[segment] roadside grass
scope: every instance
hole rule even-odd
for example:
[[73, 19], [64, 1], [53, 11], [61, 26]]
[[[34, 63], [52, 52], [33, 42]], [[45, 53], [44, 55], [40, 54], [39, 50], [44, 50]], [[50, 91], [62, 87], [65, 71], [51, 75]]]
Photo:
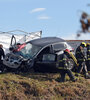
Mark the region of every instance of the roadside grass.
[[85, 78], [81, 76], [75, 78], [79, 78], [78, 79], [76, 82], [72, 82], [70, 81], [68, 76], [66, 76], [66, 82], [62, 83], [58, 82], [57, 80], [59, 77], [59, 73], [37, 73], [31, 72], [33, 73], [21, 73], [17, 74], [13, 73], [8, 73], [0, 74], [0, 100], [89, 100], [90, 98], [90, 79], [85, 79]]

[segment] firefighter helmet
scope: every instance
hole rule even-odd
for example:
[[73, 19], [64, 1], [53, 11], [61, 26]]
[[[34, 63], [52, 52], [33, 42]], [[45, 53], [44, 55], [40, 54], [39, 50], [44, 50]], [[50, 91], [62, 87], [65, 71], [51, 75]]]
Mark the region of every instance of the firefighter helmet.
[[86, 43], [84, 42], [83, 41], [80, 45], [84, 47], [86, 47]]
[[70, 53], [70, 50], [69, 49], [65, 49], [64, 52], [66, 52]]
[[90, 43], [87, 43], [86, 46], [89, 46], [90, 44]]

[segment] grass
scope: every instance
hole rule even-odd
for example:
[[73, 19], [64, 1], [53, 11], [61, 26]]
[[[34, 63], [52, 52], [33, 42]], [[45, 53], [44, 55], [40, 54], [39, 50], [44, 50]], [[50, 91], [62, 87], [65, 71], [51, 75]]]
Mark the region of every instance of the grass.
[[56, 73], [36, 73], [32, 72], [34, 73], [22, 73], [18, 74], [10, 73], [0, 74], [0, 100], [89, 100], [90, 96], [90, 80], [88, 79], [84, 79], [83, 77], [79, 77], [77, 82], [73, 82], [69, 81], [68, 75], [66, 78], [66, 82], [62, 83], [61, 83], [55, 80], [57, 80], [59, 76], [59, 74], [58, 73], [54, 74]]

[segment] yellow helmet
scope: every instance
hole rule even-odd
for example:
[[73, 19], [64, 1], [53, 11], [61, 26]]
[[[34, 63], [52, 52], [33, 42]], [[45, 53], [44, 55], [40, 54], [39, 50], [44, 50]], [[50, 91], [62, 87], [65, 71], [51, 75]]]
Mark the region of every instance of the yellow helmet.
[[86, 43], [84, 42], [82, 42], [81, 45], [84, 45], [82, 46], [86, 47]]
[[86, 46], [89, 46], [90, 44], [90, 43], [87, 43]]

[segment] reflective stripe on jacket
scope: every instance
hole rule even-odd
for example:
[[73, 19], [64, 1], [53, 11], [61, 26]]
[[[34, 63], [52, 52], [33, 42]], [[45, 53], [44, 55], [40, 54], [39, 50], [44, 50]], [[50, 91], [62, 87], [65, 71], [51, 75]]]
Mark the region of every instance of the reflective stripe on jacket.
[[90, 60], [90, 44], [87, 48], [87, 60]]
[[89, 60], [90, 60], [90, 58], [86, 59]]

